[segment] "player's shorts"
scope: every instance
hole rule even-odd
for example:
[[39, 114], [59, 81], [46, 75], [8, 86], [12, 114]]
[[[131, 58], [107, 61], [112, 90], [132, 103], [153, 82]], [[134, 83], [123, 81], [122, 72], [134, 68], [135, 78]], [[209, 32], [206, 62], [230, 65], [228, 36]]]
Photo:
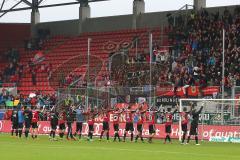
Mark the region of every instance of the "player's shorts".
[[38, 128], [37, 122], [32, 122], [31, 127], [32, 125], [33, 130], [34, 129]]
[[23, 127], [23, 123], [18, 123], [18, 128], [22, 129]]
[[171, 125], [165, 125], [165, 133], [171, 133]]
[[113, 127], [114, 127], [114, 131], [119, 131], [119, 124], [114, 124]]
[[62, 124], [59, 124], [59, 130], [65, 130], [66, 128], [65, 124], [64, 123], [60, 123]]
[[107, 131], [105, 130], [109, 130], [109, 123], [107, 122], [103, 122], [103, 126], [102, 130]]
[[156, 127], [152, 124], [150, 125], [149, 126], [149, 133], [151, 134], [156, 133], [155, 128]]
[[89, 131], [94, 131], [94, 126], [92, 125], [88, 125], [89, 127]]
[[143, 128], [143, 125], [141, 124], [137, 124], [137, 130], [138, 132], [142, 132]]
[[51, 123], [51, 128], [52, 130], [56, 130], [57, 128], [57, 124], [55, 123]]
[[76, 122], [76, 132], [80, 131], [81, 133], [82, 129], [82, 124], [84, 123], [80, 122]]
[[12, 129], [18, 129], [18, 123], [13, 123], [12, 125]]
[[191, 125], [190, 131], [189, 135], [198, 135], [198, 128], [197, 130], [198, 126], [199, 125]]
[[72, 127], [72, 122], [67, 122], [67, 126], [69, 127]]
[[187, 132], [188, 129], [187, 124], [182, 124], [181, 127], [183, 132]]
[[132, 122], [127, 122], [125, 127], [125, 131], [132, 131], [133, 133], [134, 129], [133, 124]]
[[24, 125], [26, 129], [27, 127], [29, 129], [31, 126], [31, 122], [29, 121], [25, 121]]

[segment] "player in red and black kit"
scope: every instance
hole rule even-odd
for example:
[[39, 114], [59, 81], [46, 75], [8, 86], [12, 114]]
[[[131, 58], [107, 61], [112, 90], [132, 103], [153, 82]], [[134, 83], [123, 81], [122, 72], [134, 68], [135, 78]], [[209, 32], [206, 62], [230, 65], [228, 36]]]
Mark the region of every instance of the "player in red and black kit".
[[64, 133], [66, 128], [65, 123], [66, 116], [65, 112], [61, 111], [63, 112], [59, 113], [59, 118], [58, 122], [59, 128], [59, 132], [60, 140], [63, 140]]
[[68, 108], [67, 112], [66, 113], [66, 123], [68, 128], [67, 131], [67, 137], [66, 135], [67, 140], [75, 140], [77, 139], [73, 136], [72, 125], [74, 121], [74, 117], [73, 108]]
[[110, 110], [104, 110], [103, 108], [102, 112], [103, 110], [103, 124], [102, 131], [100, 137], [99, 141], [100, 140], [101, 141], [104, 133], [105, 135], [106, 133], [107, 141], [109, 141], [109, 123], [110, 117], [109, 119], [110, 115]]
[[131, 110], [131, 109], [130, 105], [126, 110], [125, 108], [125, 112], [126, 124], [124, 133], [123, 142], [125, 142], [127, 132], [130, 131], [131, 137], [131, 143], [133, 140], [133, 133], [134, 129], [133, 122], [133, 113], [136, 111]]
[[181, 145], [182, 143], [183, 145], [187, 134], [188, 129], [189, 117], [191, 115], [189, 115], [191, 111], [187, 112], [187, 108], [185, 106], [183, 109], [183, 112], [180, 112], [181, 122], [181, 128], [183, 133]]
[[156, 131], [155, 130], [155, 114], [160, 111], [154, 110], [149, 109], [146, 113], [146, 122], [148, 123], [149, 127], [149, 134], [150, 134], [148, 142], [151, 143], [152, 143], [152, 139], [155, 135]]
[[172, 129], [171, 127], [173, 122], [173, 116], [177, 111], [177, 109], [174, 110], [174, 112], [171, 112], [171, 108], [167, 108], [167, 112], [165, 114], [166, 121], [165, 124], [165, 131], [166, 135], [164, 143], [165, 145], [167, 140], [171, 143], [171, 138], [170, 136]]
[[49, 137], [50, 140], [55, 140], [55, 141], [58, 139], [55, 139], [55, 135], [58, 123], [58, 113], [54, 110], [53, 109], [50, 113], [50, 115], [49, 120], [50, 118], [51, 131]]
[[204, 104], [204, 102], [198, 111], [197, 110], [194, 105], [195, 104], [191, 104], [192, 112], [191, 110], [192, 119], [189, 135], [187, 140], [187, 144], [189, 144], [190, 139], [193, 134], [195, 137], [196, 145], [201, 145], [198, 142], [198, 126], [200, 115], [203, 109]]
[[24, 117], [24, 121], [25, 131], [25, 138], [28, 138], [29, 131], [31, 126], [32, 118], [32, 112], [30, 107], [26, 107], [23, 113]]
[[120, 143], [121, 140], [120, 137], [118, 131], [119, 133], [119, 122], [120, 114], [123, 112], [118, 109], [120, 108], [116, 108], [115, 112], [114, 110], [113, 113], [113, 121], [114, 135], [114, 141], [115, 143], [117, 137]]
[[14, 130], [17, 137], [18, 135], [18, 112], [15, 108], [15, 110], [13, 110], [11, 117], [12, 126], [11, 131], [11, 136], [13, 136]]
[[137, 119], [137, 129], [138, 133], [135, 139], [135, 141], [136, 143], [139, 137], [140, 137], [141, 141], [144, 142], [142, 135], [143, 127], [144, 120], [145, 114], [146, 111], [145, 111], [140, 108], [136, 113]]
[[32, 131], [32, 137], [33, 139], [37, 138], [38, 131], [38, 127], [39, 115], [39, 110], [37, 109], [33, 109], [32, 112], [32, 119], [31, 123]]
[[92, 137], [93, 137], [94, 130], [95, 116], [98, 114], [97, 111], [91, 110], [92, 111], [88, 111], [87, 114], [86, 112], [87, 116], [88, 121], [87, 121], [89, 129], [88, 136], [87, 140], [90, 141], [92, 141]]

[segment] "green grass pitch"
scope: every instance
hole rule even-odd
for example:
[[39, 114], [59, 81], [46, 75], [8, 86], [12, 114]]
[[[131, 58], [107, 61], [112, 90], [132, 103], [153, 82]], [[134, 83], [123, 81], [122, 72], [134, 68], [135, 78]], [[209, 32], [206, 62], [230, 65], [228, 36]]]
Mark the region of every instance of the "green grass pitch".
[[39, 136], [39, 139], [33, 140], [30, 138], [26, 140], [25, 138], [20, 139], [11, 137], [5, 134], [0, 134], [0, 159], [3, 160], [75, 160], [73, 159], [80, 160], [162, 160], [160, 159], [167, 160], [240, 160], [240, 144], [226, 143], [219, 143], [201, 142], [201, 146], [196, 146], [193, 141], [188, 145], [180, 145], [177, 140], [173, 141], [173, 144], [163, 144], [163, 140], [159, 140], [155, 139], [152, 144], [137, 142], [139, 143], [124, 142], [113, 142], [99, 141], [95, 138], [93, 142], [89, 142], [85, 140], [77, 141], [69, 141], [65, 140], [61, 141], [49, 141], [47, 136]]

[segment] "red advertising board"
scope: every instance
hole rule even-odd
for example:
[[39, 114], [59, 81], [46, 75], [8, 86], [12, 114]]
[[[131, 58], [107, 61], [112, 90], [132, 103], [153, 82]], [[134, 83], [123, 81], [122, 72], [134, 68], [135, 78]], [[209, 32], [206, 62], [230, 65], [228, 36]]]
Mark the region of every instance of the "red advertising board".
[[[201, 139], [203, 135], [203, 138], [208, 140], [211, 136], [216, 137], [220, 136], [220, 137], [224, 136], [235, 137], [240, 137], [240, 126], [222, 126], [208, 125], [204, 125], [203, 128], [200, 124], [199, 129], [199, 138]], [[38, 130], [39, 134], [47, 134], [51, 131], [50, 124], [48, 121], [42, 121], [38, 123], [39, 127]], [[156, 133], [155, 138], [165, 138], [165, 129], [163, 124], [156, 124]], [[4, 132], [7, 133], [11, 131], [11, 121], [0, 121], [0, 132]], [[94, 134], [95, 136], [99, 136], [101, 132], [102, 127], [102, 123], [95, 123], [94, 128]], [[179, 134], [179, 132], [178, 125], [173, 125], [172, 128], [172, 132], [171, 137], [174, 138], [178, 138]], [[149, 134], [148, 125], [144, 123], [143, 136], [148, 138]], [[120, 123], [119, 130], [120, 136], [122, 136], [124, 131], [125, 125], [125, 123]], [[84, 123], [83, 128], [83, 135], [87, 135], [88, 131], [88, 127], [86, 123]], [[110, 125], [110, 136], [114, 135], [113, 129], [113, 125], [111, 123]], [[134, 135], [136, 135], [136, 125], [134, 125]], [[75, 132], [75, 122], [73, 125], [73, 132]]]

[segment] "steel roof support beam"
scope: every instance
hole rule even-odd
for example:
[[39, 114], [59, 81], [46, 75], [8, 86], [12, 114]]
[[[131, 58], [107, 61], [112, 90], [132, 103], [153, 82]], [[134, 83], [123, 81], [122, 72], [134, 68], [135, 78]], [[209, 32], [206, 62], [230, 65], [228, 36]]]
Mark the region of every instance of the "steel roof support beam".
[[12, 12], [10, 11], [15, 10], [13, 9], [17, 6], [21, 3], [22, 3], [22, 0], [20, 1], [13, 6], [8, 10], [4, 11], [6, 12], [0, 11], [0, 13], [4, 13], [0, 15], [0, 19], [2, 17], [9, 12]]
[[28, 0], [22, 0], [23, 2], [29, 6], [32, 6], [32, 2], [31, 4]]
[[[37, 7], [40, 8], [46, 8], [51, 7], [64, 6], [71, 5], [80, 4], [80, 2], [82, 0], [78, 0], [80, 1], [75, 2], [62, 3], [56, 4], [44, 5], [40, 6], [40, 5]], [[10, 9], [4, 10], [0, 10], [0, 13], [10, 12], [19, 11], [32, 9], [32, 7], [21, 7], [23, 8]], [[106, 1], [110, 1], [108, 0], [89, 0], [88, 3], [97, 2]], [[43, 0], [41, 0], [37, 3], [40, 4]], [[23, 2], [23, 0], [20, 1]]]
[[2, 4], [1, 5], [0, 12], [2, 10], [3, 6], [4, 6], [5, 0], [3, 0]]
[[38, 4], [41, 4], [43, 1], [44, 0], [39, 0]]
[[[68, 3], [54, 4], [48, 5], [38, 6], [38, 8], [42, 8], [55, 7], [60, 6], [73, 5], [81, 3], [79, 2], [70, 2]], [[22, 7], [24, 8], [19, 8], [8, 10], [1, 10], [0, 13], [6, 12], [10, 12], [19, 11], [32, 9], [32, 7]]]

